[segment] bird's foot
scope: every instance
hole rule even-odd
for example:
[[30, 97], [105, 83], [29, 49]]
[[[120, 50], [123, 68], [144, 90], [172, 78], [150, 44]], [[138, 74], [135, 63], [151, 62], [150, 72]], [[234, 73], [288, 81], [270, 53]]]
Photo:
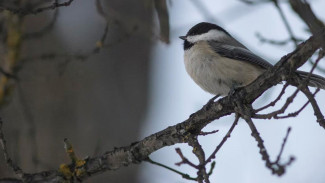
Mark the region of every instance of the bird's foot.
[[231, 87], [229, 92], [228, 95], [228, 96], [232, 95], [236, 92], [242, 88], [244, 87], [241, 86], [239, 87]]

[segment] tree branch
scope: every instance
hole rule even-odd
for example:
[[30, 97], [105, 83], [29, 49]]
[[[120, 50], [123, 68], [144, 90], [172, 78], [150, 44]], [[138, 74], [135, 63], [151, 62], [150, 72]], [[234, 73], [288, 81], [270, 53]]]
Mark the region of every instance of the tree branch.
[[70, 4], [75, 0], [66, 0], [68, 1], [61, 3], [57, 3], [59, 2], [55, 1], [50, 5], [34, 9], [30, 8], [15, 8], [0, 6], [0, 10], [5, 10], [9, 11], [14, 14], [19, 14], [17, 15], [24, 16], [30, 14], [36, 14], [49, 10], [53, 10], [61, 7], [65, 7], [70, 6]]
[[323, 35], [325, 31], [324, 27], [324, 23], [315, 16], [317, 15], [315, 15], [307, 1], [297, 0], [289, 0], [290, 4], [292, 8], [298, 15], [307, 25], [312, 33], [316, 36], [319, 36], [321, 46], [324, 51], [325, 49], [325, 40], [324, 36], [320, 36], [318, 35]]

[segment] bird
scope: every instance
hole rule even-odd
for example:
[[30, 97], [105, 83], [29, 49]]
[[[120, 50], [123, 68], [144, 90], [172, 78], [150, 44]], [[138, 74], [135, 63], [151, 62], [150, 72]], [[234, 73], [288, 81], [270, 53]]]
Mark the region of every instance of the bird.
[[[241, 43], [234, 38], [231, 34], [221, 27], [215, 24], [206, 22], [201, 22], [192, 27], [185, 36], [178, 37], [184, 41], [183, 50], [184, 48], [184, 64], [187, 72], [197, 85], [209, 93], [220, 96], [226, 96], [231, 93], [232, 93], [238, 88], [246, 86], [251, 83], [273, 65], [264, 59], [256, 55]], [[312, 74], [309, 79], [309, 86], [325, 89], [325, 78], [316, 74]], [[300, 71], [295, 72], [303, 79], [307, 78], [309, 74], [308, 72]]]

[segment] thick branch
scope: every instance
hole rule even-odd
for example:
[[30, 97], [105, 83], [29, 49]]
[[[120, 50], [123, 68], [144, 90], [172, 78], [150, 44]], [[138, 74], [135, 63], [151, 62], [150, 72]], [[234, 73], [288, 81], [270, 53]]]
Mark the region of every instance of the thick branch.
[[291, 0], [289, 1], [292, 8], [300, 17], [307, 25], [312, 33], [316, 36], [319, 36], [321, 47], [322, 45], [323, 50], [325, 50], [325, 38], [324, 36], [320, 36], [318, 35], [323, 35], [325, 30], [324, 25], [324, 23], [316, 17], [316, 16], [312, 10], [308, 2], [300, 0]]

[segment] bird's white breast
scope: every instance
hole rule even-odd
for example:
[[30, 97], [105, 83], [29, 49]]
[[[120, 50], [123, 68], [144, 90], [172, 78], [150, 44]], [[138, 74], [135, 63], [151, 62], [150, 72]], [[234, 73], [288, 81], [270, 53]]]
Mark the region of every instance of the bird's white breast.
[[264, 70], [260, 68], [248, 63], [243, 61], [239, 61], [223, 57], [222, 57], [214, 52], [205, 41], [197, 42], [197, 43], [189, 49], [185, 51], [184, 59], [185, 67], [187, 72], [191, 77], [201, 88], [210, 93], [217, 95], [227, 95], [231, 88], [237, 87], [244, 86], [250, 83], [256, 79]]

